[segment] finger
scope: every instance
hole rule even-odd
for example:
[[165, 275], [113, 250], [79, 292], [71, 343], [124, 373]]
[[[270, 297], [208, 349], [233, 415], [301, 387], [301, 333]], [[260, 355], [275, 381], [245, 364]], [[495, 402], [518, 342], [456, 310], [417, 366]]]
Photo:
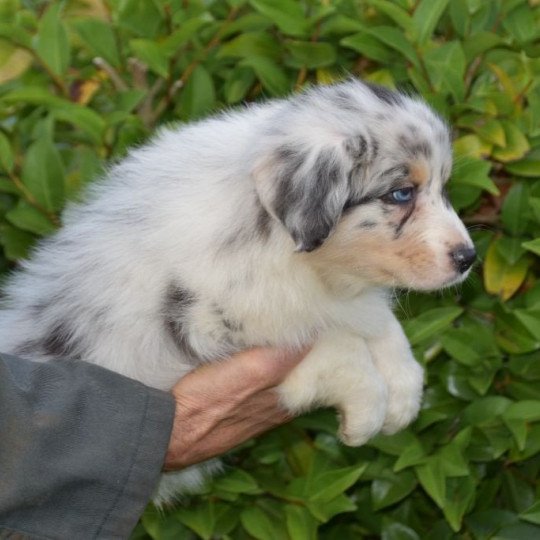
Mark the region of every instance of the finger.
[[248, 410], [237, 411], [237, 414], [224, 418], [202, 437], [185, 446], [183, 452], [175, 454], [166, 461], [166, 470], [173, 470], [206, 460], [224, 453], [243, 443], [249, 439], [287, 422], [292, 419], [292, 415], [281, 407], [275, 391], [269, 390], [262, 392], [248, 402]]
[[210, 400], [214, 402], [223, 400], [235, 403], [262, 389], [273, 387], [281, 383], [292, 369], [298, 364], [310, 349], [291, 350], [264, 348], [254, 348], [239, 353], [225, 360], [205, 365], [187, 374], [172, 390], [175, 395], [182, 396], [184, 400], [190, 395], [195, 396], [198, 402]]
[[238, 363], [238, 368], [248, 375], [258, 389], [270, 388], [279, 385], [309, 352], [310, 347], [305, 347], [300, 349], [257, 348], [244, 351], [236, 355], [232, 360]]
[[264, 423], [272, 423], [279, 424], [286, 420], [291, 420], [294, 416], [285, 409], [281, 403], [280, 397], [274, 388], [262, 390], [251, 396], [233, 410], [227, 415], [222, 418], [214, 428], [231, 426], [240, 424], [253, 425]]

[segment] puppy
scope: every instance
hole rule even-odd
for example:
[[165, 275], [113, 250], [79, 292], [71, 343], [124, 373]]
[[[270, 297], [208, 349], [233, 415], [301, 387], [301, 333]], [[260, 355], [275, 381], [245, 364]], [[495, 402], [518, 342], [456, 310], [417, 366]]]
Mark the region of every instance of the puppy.
[[[311, 352], [280, 387], [282, 404], [295, 414], [318, 406], [336, 406], [340, 416], [340, 437], [347, 445], [360, 445], [379, 432], [392, 433], [409, 424], [417, 415], [421, 400], [423, 373], [390, 306], [387, 290], [397, 287], [431, 290], [463, 281], [476, 257], [471, 240], [444, 193], [451, 169], [451, 149], [448, 127], [424, 102], [371, 84], [352, 81], [311, 89], [304, 93], [231, 112], [178, 128], [162, 130], [151, 142], [133, 151], [90, 189], [85, 202], [68, 207], [62, 229], [41, 244], [9, 281], [0, 320], [0, 350], [35, 360], [73, 358], [95, 363], [166, 391], [182, 376], [198, 366], [252, 346], [300, 347], [316, 342]], [[160, 502], [197, 487], [212, 463], [165, 476], [155, 497]]]

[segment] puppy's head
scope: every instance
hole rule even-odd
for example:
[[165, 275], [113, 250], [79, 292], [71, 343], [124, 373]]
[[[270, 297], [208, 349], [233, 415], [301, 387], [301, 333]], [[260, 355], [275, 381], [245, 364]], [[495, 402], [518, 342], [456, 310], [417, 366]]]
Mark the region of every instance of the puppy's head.
[[445, 189], [451, 170], [451, 145], [447, 126], [425, 103], [380, 87], [352, 81], [338, 85], [314, 89], [283, 104], [276, 115], [272, 132], [267, 134], [254, 173], [258, 193], [263, 205], [286, 229], [305, 258], [327, 275], [360, 279], [375, 284], [429, 290], [460, 282], [467, 276], [475, 257], [475, 252], [467, 231], [449, 203]]

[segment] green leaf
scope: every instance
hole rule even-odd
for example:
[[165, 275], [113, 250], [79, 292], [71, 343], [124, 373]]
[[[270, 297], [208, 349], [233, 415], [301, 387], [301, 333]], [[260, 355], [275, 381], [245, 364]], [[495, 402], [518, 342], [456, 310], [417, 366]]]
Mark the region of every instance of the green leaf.
[[540, 308], [527, 310], [525, 309], [515, 309], [514, 314], [523, 325], [536, 339], [540, 341]]
[[420, 0], [415, 9], [413, 20], [416, 30], [418, 43], [422, 44], [431, 38], [440, 19], [450, 0]]
[[364, 31], [363, 32], [346, 37], [341, 40], [340, 43], [343, 47], [349, 48], [383, 64], [391, 62], [393, 55], [392, 51], [388, 47], [384, 45], [376, 38], [368, 33]]
[[453, 328], [444, 333], [441, 339], [442, 345], [446, 352], [460, 363], [472, 367], [481, 363], [483, 359], [496, 357], [499, 356], [499, 352], [493, 341], [493, 328], [469, 319], [465, 319], [462, 326], [458, 328]]
[[49, 92], [46, 88], [38, 86], [33, 86], [29, 85], [24, 87], [13, 90], [1, 96], [0, 99], [7, 104], [21, 103], [35, 105], [44, 105], [48, 106], [61, 105], [65, 103], [69, 103]]
[[540, 536], [540, 527], [532, 524], [524, 523], [517, 523], [515, 524], [506, 526], [498, 530], [496, 534], [489, 539], [491, 540], [531, 540]]
[[119, 67], [121, 62], [116, 39], [111, 25], [97, 18], [88, 18], [75, 21], [72, 23], [77, 32], [87, 47], [91, 50], [94, 55], [104, 58], [107, 62], [115, 67]]
[[426, 451], [421, 442], [415, 438], [414, 442], [405, 447], [401, 453], [393, 468], [394, 472], [398, 472], [406, 468], [424, 463], [426, 456]]
[[520, 259], [514, 264], [509, 264], [505, 258], [500, 255], [495, 241], [490, 246], [486, 255], [483, 269], [485, 290], [492, 294], [498, 295], [505, 301], [512, 297], [519, 288], [525, 279], [529, 265], [529, 261], [524, 257]]
[[522, 243], [522, 247], [536, 254], [536, 255], [540, 255], [540, 237], [533, 240], [525, 242]]
[[480, 398], [471, 403], [464, 411], [464, 420], [471, 425], [479, 425], [492, 422], [497, 418], [501, 416], [512, 403], [511, 399], [501, 396], [487, 396], [489, 397]]
[[479, 32], [476, 32], [463, 41], [463, 48], [467, 61], [470, 62], [482, 54], [499, 45], [503, 41], [501, 37], [495, 33], [486, 31]]
[[12, 261], [18, 261], [25, 258], [35, 241], [35, 237], [29, 233], [6, 224], [0, 224], [0, 242], [3, 246], [6, 257]]
[[58, 119], [72, 124], [84, 131], [91, 137], [94, 143], [100, 143], [105, 127], [105, 120], [96, 112], [90, 108], [74, 103], [58, 97], [52, 94], [45, 88], [34, 86], [28, 86], [28, 87], [16, 89], [0, 97], [0, 100], [8, 104], [31, 104], [36, 106], [41, 105], [48, 107], [53, 113], [53, 116]]
[[23, 28], [12, 24], [0, 23], [0, 38], [4, 38], [16, 45], [22, 46], [27, 49], [32, 49], [32, 44], [31, 37], [27, 31]]
[[273, 96], [279, 96], [288, 92], [290, 88], [290, 84], [285, 72], [283, 70], [278, 64], [267, 58], [252, 56], [253, 57], [246, 58], [239, 64], [242, 66], [248, 66], [252, 68], [261, 82], [264, 88]]
[[505, 164], [505, 169], [509, 172], [518, 176], [530, 178], [536, 178], [540, 177], [540, 160], [524, 160], [516, 162]]
[[185, 86], [182, 91], [178, 104], [180, 114], [183, 119], [197, 119], [208, 113], [214, 107], [216, 99], [214, 82], [208, 70], [203, 65], [198, 65], [193, 71]]
[[459, 102], [463, 100], [465, 94], [464, 77], [466, 65], [466, 59], [462, 48], [459, 42], [454, 41], [445, 43], [436, 48], [429, 49], [424, 55], [425, 64], [434, 88], [438, 91], [454, 96], [455, 100]]
[[291, 55], [291, 65], [300, 68], [304, 66], [308, 69], [333, 65], [336, 61], [337, 56], [335, 48], [331, 44], [325, 43], [298, 41], [288, 41], [285, 46]]
[[0, 36], [0, 83], [5, 83], [9, 81], [14, 81], [23, 78], [33, 63], [33, 57], [28, 51], [8, 41], [4, 41]]
[[540, 421], [540, 400], [528, 400], [526, 401], [521, 401], [510, 405], [503, 414], [503, 418], [508, 421], [511, 421], [517, 419], [523, 420], [527, 422], [533, 422]]
[[404, 321], [403, 325], [409, 339], [411, 345], [415, 345], [432, 336], [445, 328], [463, 312], [463, 309], [458, 307], [442, 307], [432, 309], [423, 313], [414, 320]]
[[20, 192], [19, 190], [12, 181], [7, 179], [0, 176], [0, 193], [7, 193], [15, 195], [20, 196]]
[[308, 31], [309, 25], [302, 8], [302, 4], [291, 0], [250, 0], [250, 4], [259, 12], [267, 17], [281, 30], [287, 35], [296, 36], [305, 36]]
[[20, 200], [16, 207], [5, 214], [6, 219], [11, 223], [20, 229], [34, 233], [41, 236], [52, 233], [56, 228], [54, 224], [41, 212], [24, 201]]
[[330, 38], [339, 36], [339, 37], [355, 33], [361, 31], [365, 31], [366, 25], [356, 18], [344, 15], [338, 12], [330, 16], [322, 22], [320, 33], [321, 37]]
[[506, 164], [505, 169], [513, 174], [529, 178], [536, 178], [540, 176], [540, 148], [535, 147], [521, 160]]
[[226, 102], [230, 104], [238, 103], [245, 98], [250, 89], [255, 84], [255, 74], [252, 68], [246, 67], [238, 67], [231, 72], [224, 85], [223, 90]]
[[498, 345], [505, 350], [513, 354], [521, 354], [537, 350], [540, 346], [540, 342], [531, 335], [514, 313], [507, 310], [498, 310], [495, 321], [497, 330], [496, 337]]
[[415, 67], [420, 68], [420, 61], [414, 48], [404, 34], [400, 29], [388, 26], [379, 26], [367, 31], [374, 37], [403, 56], [412, 63]]
[[373, 509], [376, 511], [391, 505], [403, 499], [413, 491], [416, 486], [417, 482], [415, 475], [407, 470], [395, 475], [386, 475], [385, 477], [377, 478], [371, 483], [371, 493], [373, 504]]
[[240, 469], [236, 469], [225, 476], [220, 477], [214, 481], [213, 488], [228, 492], [237, 493], [257, 494], [262, 492], [255, 479], [248, 473]]
[[526, 137], [523, 133], [522, 129], [513, 122], [503, 120], [501, 122], [505, 131], [506, 144], [502, 147], [498, 147], [494, 149], [492, 154], [494, 158], [502, 162], [507, 162], [519, 160], [529, 151], [530, 147], [529, 143]]
[[525, 449], [526, 445], [528, 430], [527, 423], [523, 420], [518, 418], [513, 420], [509, 421], [503, 418], [503, 420], [506, 426], [513, 435], [519, 450], [522, 451]]
[[360, 465], [327, 471], [315, 477], [311, 482], [309, 500], [316, 502], [328, 502], [344, 492], [358, 480], [367, 467], [366, 463]]
[[37, 34], [35, 38], [35, 50], [53, 72], [59, 75], [64, 75], [69, 65], [70, 59], [70, 46], [65, 26], [61, 20], [62, 3], [51, 4], [40, 21]]
[[278, 60], [280, 56], [280, 50], [275, 41], [268, 34], [261, 32], [246, 32], [238, 36], [226, 43], [222, 45], [217, 54], [217, 58], [234, 57], [245, 58], [248, 60], [254, 57], [261, 57], [273, 60]]
[[289, 504], [285, 506], [285, 509], [287, 528], [291, 540], [317, 540], [317, 523], [307, 509], [303, 507]]
[[[473, 533], [475, 538], [488, 540], [495, 537], [496, 532], [500, 530], [503, 526], [518, 522], [518, 516], [514, 513], [500, 508], [487, 510], [477, 511], [464, 518], [466, 523]], [[496, 537], [500, 540], [504, 540], [500, 537]]]
[[464, 185], [476, 187], [486, 191], [494, 195], [500, 195], [499, 190], [489, 175], [491, 164], [487, 161], [471, 157], [460, 157], [459, 163], [455, 165], [450, 185], [452, 188], [460, 185]]
[[336, 515], [342, 513], [356, 511], [357, 506], [350, 498], [343, 494], [342, 494], [329, 501], [316, 500], [318, 501], [309, 500], [306, 502], [306, 506], [313, 516], [322, 522], [326, 522]]
[[191, 529], [198, 535], [205, 540], [209, 540], [212, 538], [216, 520], [214, 511], [215, 507], [211, 501], [207, 502], [203, 502], [194, 507], [192, 506], [188, 508], [180, 507], [175, 511], [175, 517], [184, 524]]
[[538, 30], [535, 21], [535, 12], [525, 2], [516, 9], [512, 10], [509, 14], [502, 18], [502, 23], [505, 29], [520, 43], [525, 43], [538, 37]]
[[419, 481], [424, 489], [428, 494], [440, 508], [444, 508], [446, 501], [446, 479], [443, 466], [439, 458], [437, 457], [431, 457], [425, 464], [415, 467], [415, 471]]
[[384, 526], [382, 531], [381, 540], [420, 540], [420, 536], [411, 528], [406, 526], [401, 523], [396, 522], [392, 522]]
[[240, 517], [238, 513], [238, 509], [234, 506], [219, 501], [214, 504], [214, 510], [215, 522], [213, 536], [219, 538], [223, 536], [223, 539], [236, 528], [240, 521]]
[[55, 119], [70, 123], [83, 131], [91, 138], [93, 143], [97, 145], [101, 144], [106, 125], [105, 121], [98, 113], [91, 109], [80, 105], [64, 101], [53, 106], [51, 110]]
[[464, 457], [464, 452], [468, 445], [471, 438], [472, 428], [466, 427], [446, 445], [442, 446], [438, 452], [439, 457], [446, 477], [458, 477], [467, 476], [471, 473], [467, 461]]
[[139, 59], [158, 75], [164, 78], [167, 78], [169, 73], [169, 64], [167, 56], [159, 45], [153, 41], [145, 39], [134, 39], [129, 42], [130, 47], [134, 54]]
[[515, 183], [511, 188], [504, 201], [501, 213], [501, 220], [507, 230], [514, 235], [519, 235], [525, 233], [527, 226], [527, 218], [529, 207], [529, 192], [524, 183]]
[[118, 13], [118, 24], [128, 30], [142, 37], [151, 38], [155, 37], [163, 22], [162, 4], [156, 0], [124, 0], [120, 5]]
[[149, 506], [145, 511], [141, 519], [140, 524], [144, 527], [140, 537], [132, 535], [129, 540], [148, 540], [148, 536], [154, 540], [175, 540], [181, 537], [185, 537], [190, 534], [190, 530], [182, 525], [178, 519], [169, 518], [165, 520], [163, 513], [158, 511], [155, 507]]
[[481, 159], [484, 153], [484, 148], [483, 141], [477, 135], [469, 134], [460, 137], [454, 140], [453, 145], [455, 155], [460, 160], [463, 158], [468, 159], [472, 158]]
[[164, 41], [160, 43], [160, 47], [167, 57], [172, 57], [177, 53], [178, 49], [186, 44], [205, 26], [212, 22], [213, 20], [212, 16], [207, 12], [187, 20], [182, 20], [180, 27], [172, 32]]
[[521, 239], [517, 238], [505, 237], [501, 237], [495, 241], [497, 252], [511, 265], [515, 265], [525, 252], [521, 245]]
[[242, 525], [251, 536], [258, 540], [277, 540], [282, 537], [280, 530], [275, 524], [274, 520], [270, 519], [269, 515], [260, 508], [256, 506], [248, 506], [241, 511], [240, 518]]
[[388, 0], [369, 0], [369, 4], [379, 11], [383, 13], [389, 17], [408, 34], [414, 35], [416, 28], [411, 17], [405, 9]]
[[445, 504], [442, 509], [445, 516], [453, 531], [457, 533], [461, 528], [463, 517], [472, 505], [475, 498], [476, 485], [472, 477], [467, 476], [460, 478], [449, 478], [447, 481], [447, 487]]
[[64, 194], [64, 167], [58, 151], [51, 141], [43, 136], [30, 146], [26, 154], [22, 170], [22, 181], [41, 205], [49, 211], [57, 211], [62, 207]]
[[391, 435], [384, 435], [380, 434], [369, 441], [369, 445], [387, 454], [394, 456], [400, 456], [405, 448], [418, 442], [418, 440], [415, 435], [410, 432], [410, 430], [403, 430]]
[[0, 166], [3, 170], [7, 172], [11, 172], [14, 166], [15, 160], [9, 139], [0, 130]]
[[526, 521], [540, 525], [540, 501], [536, 501], [533, 505], [524, 512], [520, 513], [520, 518]]
[[490, 143], [503, 147], [506, 145], [506, 137], [504, 128], [500, 121], [493, 119], [488, 119], [483, 121], [480, 125], [476, 127], [476, 132], [485, 140]]

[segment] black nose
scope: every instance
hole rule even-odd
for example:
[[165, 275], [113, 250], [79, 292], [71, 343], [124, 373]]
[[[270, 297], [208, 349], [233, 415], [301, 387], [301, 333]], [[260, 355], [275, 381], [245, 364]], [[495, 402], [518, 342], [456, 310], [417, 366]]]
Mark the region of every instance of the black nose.
[[453, 261], [454, 266], [459, 273], [465, 273], [472, 265], [476, 258], [476, 253], [474, 248], [469, 246], [465, 246], [461, 245], [463, 246], [459, 246], [450, 254]]

